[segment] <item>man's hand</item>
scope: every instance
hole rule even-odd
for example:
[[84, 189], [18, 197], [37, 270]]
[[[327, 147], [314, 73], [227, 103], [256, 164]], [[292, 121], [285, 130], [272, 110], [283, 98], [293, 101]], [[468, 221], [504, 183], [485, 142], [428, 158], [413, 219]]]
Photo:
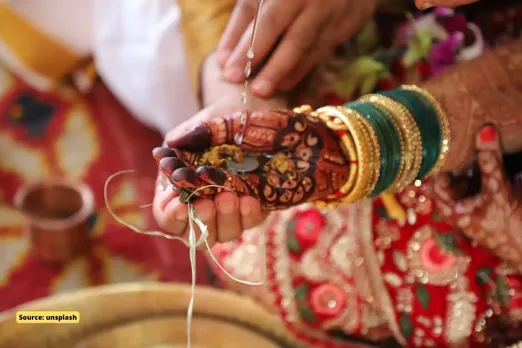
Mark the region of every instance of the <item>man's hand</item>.
[[477, 0], [415, 0], [416, 7], [422, 10], [428, 9], [432, 7], [451, 7], [451, 8], [469, 4], [479, 1]]
[[[254, 80], [250, 87], [257, 96], [270, 97], [278, 90], [287, 91], [294, 87], [314, 66], [329, 56], [336, 46], [349, 39], [372, 15], [376, 6], [376, 0], [264, 0], [257, 28], [252, 69], [256, 67], [266, 60], [272, 51], [273, 53]], [[226, 80], [232, 82], [241, 82], [245, 80], [244, 71], [247, 60], [246, 56], [250, 46], [254, 20], [260, 0], [238, 0], [235, 10], [218, 46], [218, 61], [223, 69]]]

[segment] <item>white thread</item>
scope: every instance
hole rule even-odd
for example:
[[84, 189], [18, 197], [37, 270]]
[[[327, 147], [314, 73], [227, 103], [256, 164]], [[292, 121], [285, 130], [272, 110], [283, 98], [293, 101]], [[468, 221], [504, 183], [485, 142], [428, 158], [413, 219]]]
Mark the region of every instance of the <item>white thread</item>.
[[[189, 255], [191, 267], [191, 295], [187, 312], [187, 348], [191, 348], [191, 325], [195, 298], [196, 276], [196, 249], [204, 243], [212, 260], [225, 275], [234, 281], [247, 285], [254, 286], [263, 285], [266, 274], [266, 255], [264, 241], [262, 245], [262, 253], [263, 257], [261, 281], [255, 282], [239, 279], [230, 274], [218, 261], [213, 254], [207, 240], [209, 234], [207, 226], [201, 220], [197, 215], [194, 205], [190, 202], [190, 198], [198, 192], [206, 188], [219, 188], [233, 192], [233, 190], [217, 185], [208, 185], [198, 188], [189, 195], [187, 199], [189, 227], [189, 234], [188, 242], [179, 236], [175, 236], [159, 231], [144, 231], [136, 226], [126, 222], [115, 214], [109, 204], [108, 193], [108, 185], [114, 178], [120, 175], [134, 172], [134, 170], [124, 170], [113, 174], [106, 180], [104, 188], [104, 198], [107, 209], [109, 213], [116, 221], [137, 233], [153, 236], [160, 236], [172, 240], [178, 240], [183, 242], [189, 249]], [[196, 242], [196, 234], [194, 226], [194, 221], [202, 233]], [[152, 207], [152, 204], [141, 205], [140, 208]]]

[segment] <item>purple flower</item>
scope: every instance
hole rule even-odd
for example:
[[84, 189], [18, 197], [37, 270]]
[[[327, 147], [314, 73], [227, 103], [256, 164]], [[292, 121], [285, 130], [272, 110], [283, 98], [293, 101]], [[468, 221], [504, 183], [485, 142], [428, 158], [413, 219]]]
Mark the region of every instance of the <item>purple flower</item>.
[[456, 55], [457, 51], [462, 45], [464, 40], [464, 36], [462, 32], [457, 32], [449, 35], [446, 40], [436, 43], [432, 47], [431, 53], [428, 58], [433, 74], [436, 75], [440, 73], [452, 65], [456, 64]]

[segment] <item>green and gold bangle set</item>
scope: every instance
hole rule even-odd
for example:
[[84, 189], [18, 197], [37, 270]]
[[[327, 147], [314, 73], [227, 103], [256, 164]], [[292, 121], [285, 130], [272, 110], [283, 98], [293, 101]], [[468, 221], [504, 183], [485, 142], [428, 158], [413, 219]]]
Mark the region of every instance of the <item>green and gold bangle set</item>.
[[351, 203], [386, 192], [394, 192], [401, 189], [417, 180], [421, 180], [440, 169], [443, 165], [449, 149], [451, 139], [448, 119], [441, 106], [427, 91], [415, 86], [401, 86], [400, 88], [364, 96], [354, 102], [347, 103], [343, 106], [329, 106], [320, 108], [314, 114], [321, 118], [340, 138], [341, 143], [351, 164], [347, 181], [339, 190], [323, 201], [316, 203], [320, 206], [334, 207], [340, 204]]

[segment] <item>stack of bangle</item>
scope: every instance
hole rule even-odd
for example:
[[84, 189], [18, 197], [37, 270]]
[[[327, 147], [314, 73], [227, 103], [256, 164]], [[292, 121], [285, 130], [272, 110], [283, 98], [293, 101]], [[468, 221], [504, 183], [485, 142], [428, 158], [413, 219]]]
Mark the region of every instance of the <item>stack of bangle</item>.
[[354, 102], [348, 103], [341, 107], [326, 106], [313, 113], [319, 117], [339, 136], [342, 147], [351, 163], [346, 183], [323, 201], [316, 202], [319, 206], [334, 207], [340, 204], [352, 203], [365, 198], [374, 197], [385, 192], [395, 192], [441, 169], [448, 153], [451, 139], [448, 119], [441, 106], [427, 91], [415, 86], [401, 86], [400, 88], [364, 96]]

